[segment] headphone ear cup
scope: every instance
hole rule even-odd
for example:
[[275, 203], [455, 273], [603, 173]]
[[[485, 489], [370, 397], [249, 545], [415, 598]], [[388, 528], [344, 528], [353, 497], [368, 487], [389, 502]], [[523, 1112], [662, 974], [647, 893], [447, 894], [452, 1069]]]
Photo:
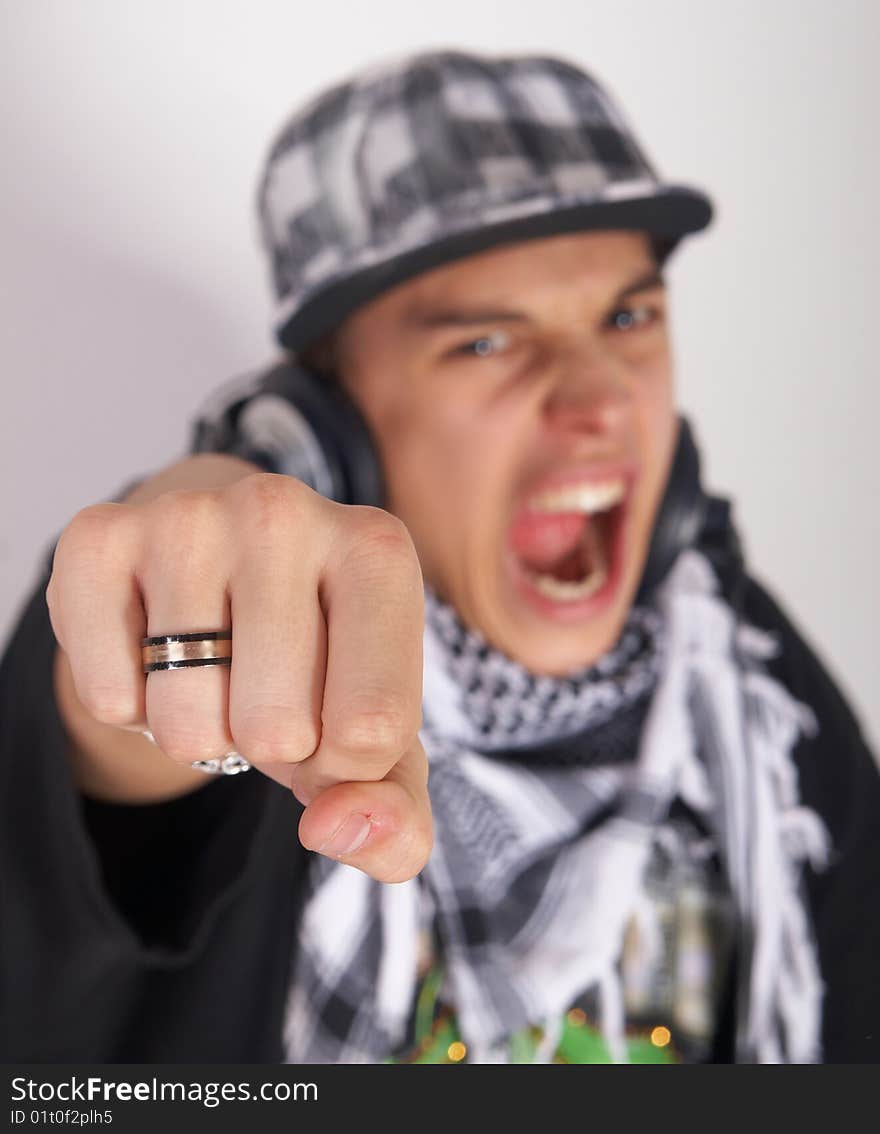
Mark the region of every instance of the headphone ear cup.
[[286, 361], [273, 368], [265, 377], [266, 394], [279, 396], [300, 413], [309, 428], [326, 463], [333, 490], [324, 494], [341, 503], [382, 506], [385, 498], [384, 481], [378, 452], [365, 420], [358, 407], [338, 382], [329, 377], [317, 374], [291, 361]]
[[699, 454], [689, 424], [685, 418], [681, 416], [676, 448], [663, 497], [656, 516], [649, 551], [637, 595], [637, 602], [647, 601], [653, 591], [664, 579], [681, 552], [696, 542], [705, 517], [707, 500], [701, 485]]
[[362, 414], [349, 396], [333, 379], [311, 372], [291, 360], [285, 360], [249, 382], [247, 387], [196, 422], [193, 451], [223, 452], [238, 455], [272, 471], [295, 477], [326, 497], [342, 503], [382, 506], [385, 498], [384, 484], [378, 452]]

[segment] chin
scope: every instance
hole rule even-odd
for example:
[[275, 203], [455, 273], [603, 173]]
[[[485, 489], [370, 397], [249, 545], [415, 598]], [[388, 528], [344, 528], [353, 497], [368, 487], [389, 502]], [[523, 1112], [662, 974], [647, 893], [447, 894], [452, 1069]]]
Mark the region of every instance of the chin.
[[532, 673], [556, 677], [570, 676], [591, 666], [612, 649], [619, 639], [630, 608], [628, 604], [604, 615], [592, 625], [580, 625], [577, 630], [543, 626], [514, 630], [509, 634], [507, 648], [502, 647], [504, 652]]

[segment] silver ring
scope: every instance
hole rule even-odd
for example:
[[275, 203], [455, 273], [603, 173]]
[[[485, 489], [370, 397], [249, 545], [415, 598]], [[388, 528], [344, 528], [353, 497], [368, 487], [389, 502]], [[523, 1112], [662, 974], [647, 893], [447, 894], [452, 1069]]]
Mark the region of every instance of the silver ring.
[[[158, 671], [197, 667], [208, 665], [230, 665], [232, 654], [232, 629], [218, 631], [192, 632], [146, 637], [141, 640], [143, 672], [147, 674]], [[191, 767], [207, 774], [236, 775], [250, 770], [251, 766], [247, 760], [235, 751], [231, 751], [221, 758], [193, 761]], [[149, 730], [145, 730], [143, 735], [153, 743], [155, 739]]]
[[224, 758], [204, 761], [194, 761], [191, 765], [193, 769], [209, 774], [236, 775], [250, 770], [251, 766], [247, 760], [235, 751], [228, 753]]
[[[213, 774], [236, 775], [249, 770], [252, 766], [245, 758], [233, 750], [227, 753], [226, 757], [207, 760], [199, 760], [191, 763], [192, 768], [207, 774]], [[150, 730], [142, 730], [142, 735], [152, 744], [157, 744], [155, 738]]]
[[230, 665], [232, 657], [232, 633], [231, 628], [219, 631], [192, 632], [146, 637], [141, 640], [141, 651], [143, 670], [145, 674], [158, 671], [198, 667], [209, 665]]

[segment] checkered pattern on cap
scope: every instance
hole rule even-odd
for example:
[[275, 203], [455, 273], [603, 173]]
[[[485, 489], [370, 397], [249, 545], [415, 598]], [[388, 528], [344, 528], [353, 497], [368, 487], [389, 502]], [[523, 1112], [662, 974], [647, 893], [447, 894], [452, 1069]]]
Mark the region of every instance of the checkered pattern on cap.
[[569, 62], [543, 57], [491, 57], [446, 51], [420, 54], [367, 70], [318, 96], [289, 120], [271, 147], [259, 191], [260, 227], [270, 259], [277, 302], [275, 329], [280, 342], [294, 352], [333, 327], [360, 304], [417, 273], [504, 242], [590, 228], [630, 228], [648, 231], [673, 245], [683, 234], [703, 228], [711, 218], [711, 202], [697, 190], [661, 183], [616, 105], [594, 80]]

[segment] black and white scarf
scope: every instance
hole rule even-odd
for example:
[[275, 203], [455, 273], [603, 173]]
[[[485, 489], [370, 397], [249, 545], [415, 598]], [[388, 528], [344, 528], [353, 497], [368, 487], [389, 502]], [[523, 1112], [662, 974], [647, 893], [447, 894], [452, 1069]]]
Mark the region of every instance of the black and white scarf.
[[[763, 662], [775, 648], [767, 634], [738, 623], [705, 556], [692, 549], [683, 552], [650, 608], [633, 608], [618, 645], [591, 668], [566, 680], [532, 675], [463, 627], [452, 610], [427, 594], [423, 742], [428, 754], [436, 839], [431, 858], [418, 878], [399, 885], [380, 884], [354, 868], [314, 856], [297, 945], [284, 1034], [288, 1062], [380, 1062], [403, 1043], [416, 991], [419, 934], [430, 919], [442, 944], [446, 1001], [454, 1006], [471, 1062], [505, 1062], [509, 1037], [530, 1024], [545, 1029], [538, 1058], [552, 1059], [561, 1018], [584, 989], [598, 989], [602, 1032], [614, 1059], [627, 1060], [619, 963], [626, 926], [641, 902], [648, 858], [665, 831], [671, 805], [678, 799], [702, 818], [715, 839], [749, 950], [738, 959], [746, 977], [737, 1035], [737, 1057], [762, 1062], [806, 1062], [820, 1059], [821, 980], [799, 881], [804, 862], [820, 867], [828, 852], [826, 832], [816, 814], [800, 806], [792, 751], [799, 734], [815, 727], [811, 712], [766, 673]], [[549, 741], [556, 744], [547, 760], [540, 756]]]

